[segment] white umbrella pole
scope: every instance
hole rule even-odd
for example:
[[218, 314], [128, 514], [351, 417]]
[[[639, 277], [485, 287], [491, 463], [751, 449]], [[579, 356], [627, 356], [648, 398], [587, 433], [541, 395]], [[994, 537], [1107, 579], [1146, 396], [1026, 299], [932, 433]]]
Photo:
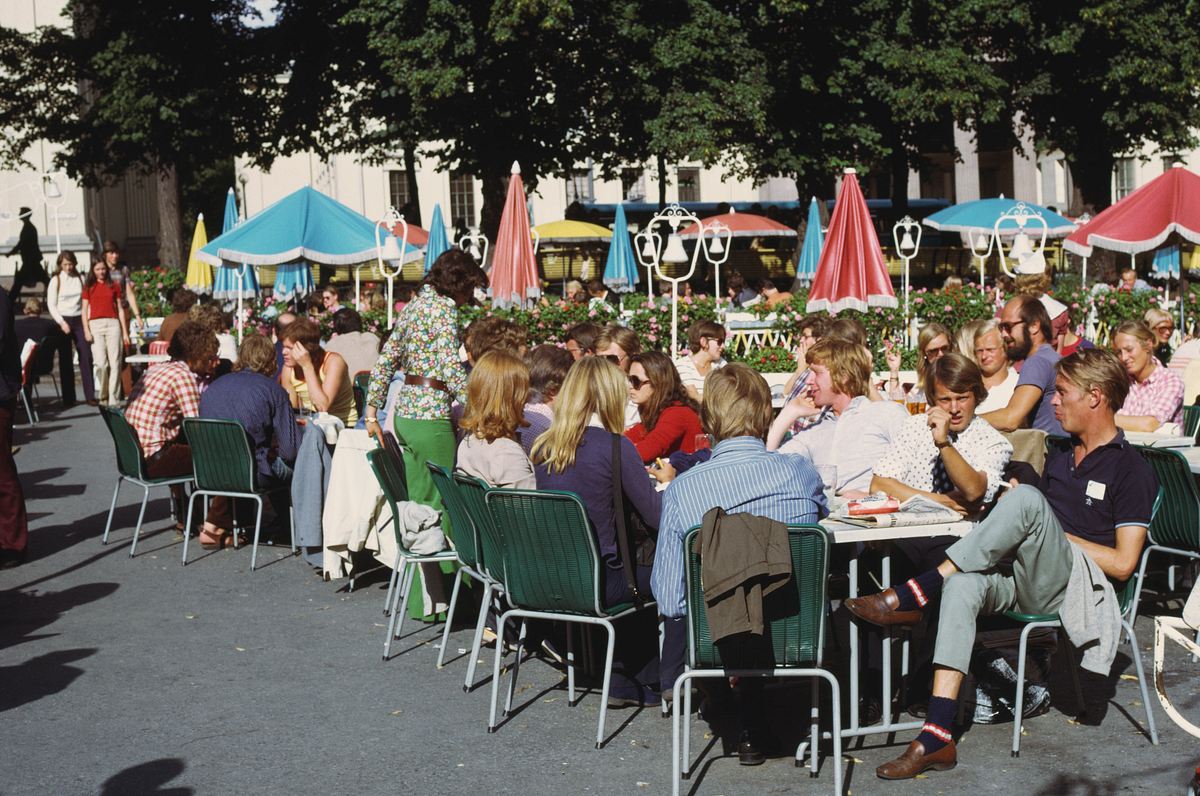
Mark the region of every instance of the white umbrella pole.
[[1088, 257], [1083, 257], [1082, 260], [1081, 285], [1081, 288], [1086, 289], [1087, 265], [1088, 261]]

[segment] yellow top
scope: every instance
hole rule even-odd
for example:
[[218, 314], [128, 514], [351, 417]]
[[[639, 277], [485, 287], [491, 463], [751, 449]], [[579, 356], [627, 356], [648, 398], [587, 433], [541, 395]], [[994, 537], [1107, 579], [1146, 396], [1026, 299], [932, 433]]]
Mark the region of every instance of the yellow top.
[[[348, 374], [328, 410], [329, 414], [339, 418], [349, 429], [354, 427], [358, 419], [351, 380]], [[312, 412], [318, 411], [313, 404], [309, 395], [307, 384], [303, 379], [296, 380], [293, 368], [287, 368], [287, 377], [290, 381], [292, 389], [299, 400], [302, 407]], [[330, 352], [326, 352], [319, 374], [323, 386], [326, 380], [325, 371], [331, 357], [340, 355]]]

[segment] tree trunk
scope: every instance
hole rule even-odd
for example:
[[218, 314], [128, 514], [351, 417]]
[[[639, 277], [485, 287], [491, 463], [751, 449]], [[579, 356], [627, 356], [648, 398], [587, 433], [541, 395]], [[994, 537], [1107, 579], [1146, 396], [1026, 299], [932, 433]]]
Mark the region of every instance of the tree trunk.
[[422, 218], [417, 177], [415, 151], [415, 147], [407, 143], [403, 143], [403, 157], [409, 200], [405, 207], [399, 209], [410, 222], [422, 226]]
[[1079, 190], [1083, 205], [1081, 209], [1095, 215], [1109, 206], [1112, 201], [1111, 187], [1115, 161], [1115, 157], [1105, 148], [1098, 146], [1086, 151], [1067, 153], [1067, 159], [1075, 187]]
[[666, 205], [667, 171], [666, 158], [661, 154], [656, 156], [658, 179], [658, 202], [660, 210], [664, 209]]
[[172, 267], [182, 270], [186, 269], [184, 254], [181, 215], [181, 197], [177, 171], [174, 164], [163, 164], [156, 170], [158, 219], [159, 217], [158, 255], [159, 263], [165, 267]]
[[907, 155], [902, 145], [897, 142], [892, 145], [892, 151], [888, 159], [891, 172], [891, 199], [893, 211], [897, 219], [908, 214], [909, 206], [909, 200], [907, 195], [909, 175], [909, 165]]
[[489, 251], [494, 247], [501, 220], [507, 192], [509, 172], [508, 167], [500, 171], [486, 173], [481, 176], [483, 203], [481, 211], [480, 230], [489, 240]]

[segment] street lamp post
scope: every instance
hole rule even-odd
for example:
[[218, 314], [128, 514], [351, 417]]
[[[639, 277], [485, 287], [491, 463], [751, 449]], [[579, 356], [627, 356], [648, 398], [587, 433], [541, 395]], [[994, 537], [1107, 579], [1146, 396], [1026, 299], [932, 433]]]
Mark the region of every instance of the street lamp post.
[[461, 237], [459, 241], [459, 248], [468, 253], [479, 262], [482, 267], [486, 263], [489, 246], [488, 238], [477, 228], [472, 228], [469, 232]]
[[893, 226], [893, 238], [897, 252], [903, 261], [904, 325], [906, 342], [909, 335], [910, 322], [909, 318], [910, 306], [910, 275], [911, 261], [917, 255], [922, 235], [922, 226], [907, 214]]
[[[1082, 289], [1086, 289], [1086, 281], [1088, 257], [1082, 257], [1081, 281], [1080, 285]], [[1085, 212], [1076, 219], [1077, 224], [1081, 228], [1091, 221], [1091, 215]]]
[[[390, 330], [394, 324], [394, 281], [401, 273], [403, 266], [403, 253], [407, 247], [408, 225], [403, 216], [391, 205], [384, 217], [375, 227], [375, 232], [377, 259], [377, 267], [380, 273], [387, 281], [387, 325]], [[356, 303], [358, 300], [361, 264], [355, 271]], [[393, 225], [399, 223], [403, 232], [399, 243], [392, 231]], [[388, 234], [381, 241], [380, 230], [381, 226], [388, 230]], [[387, 264], [395, 262], [395, 271]]]
[[730, 227], [721, 221], [714, 221], [702, 228], [698, 244], [705, 247], [705, 258], [714, 268], [714, 295], [715, 305], [719, 309], [721, 305], [720, 276], [720, 268], [728, 259], [730, 253], [733, 232]]
[[[678, 284], [692, 278], [702, 252], [709, 263], [716, 263], [715, 258], [720, 252], [714, 253], [705, 245], [702, 226], [698, 217], [676, 204], [672, 204], [654, 216], [635, 238], [635, 250], [643, 266], [647, 267], [648, 275], [656, 270], [660, 279], [670, 282], [672, 287], [671, 357], [675, 358], [678, 348]], [[689, 259], [679, 235], [679, 226], [685, 222], [694, 223], [702, 232], [690, 257], [690, 266], [684, 275], [677, 277], [666, 276], [662, 268], [662, 263], [688, 263]], [[665, 222], [670, 228], [664, 246], [662, 236], [653, 230], [661, 222]]]
[[[1048, 224], [1039, 212], [1031, 208], [1023, 202], [1019, 202], [996, 219], [993, 229], [993, 238], [1002, 271], [1010, 277], [1014, 278], [1019, 274], [1036, 274], [1045, 272], [1046, 264], [1044, 252], [1048, 236]], [[1007, 260], [1001, 235], [1001, 225], [1007, 223], [1016, 223], [1017, 231], [1010, 244]], [[1040, 225], [1042, 233], [1035, 248], [1027, 230]], [[1008, 267], [1008, 259], [1015, 261], [1015, 272]]]
[[994, 239], [983, 230], [975, 230], [966, 232], [972, 254], [978, 261], [980, 277], [980, 292], [986, 295], [986, 260], [991, 254], [994, 243]]

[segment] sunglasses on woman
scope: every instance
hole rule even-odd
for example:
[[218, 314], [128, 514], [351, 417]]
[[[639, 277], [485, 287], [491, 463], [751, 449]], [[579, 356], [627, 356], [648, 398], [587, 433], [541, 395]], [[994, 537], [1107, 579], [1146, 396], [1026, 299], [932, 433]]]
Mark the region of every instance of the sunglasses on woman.
[[634, 375], [629, 375], [627, 378], [632, 387], [636, 390], [641, 388], [642, 386], [650, 384], [649, 380], [640, 378]]

